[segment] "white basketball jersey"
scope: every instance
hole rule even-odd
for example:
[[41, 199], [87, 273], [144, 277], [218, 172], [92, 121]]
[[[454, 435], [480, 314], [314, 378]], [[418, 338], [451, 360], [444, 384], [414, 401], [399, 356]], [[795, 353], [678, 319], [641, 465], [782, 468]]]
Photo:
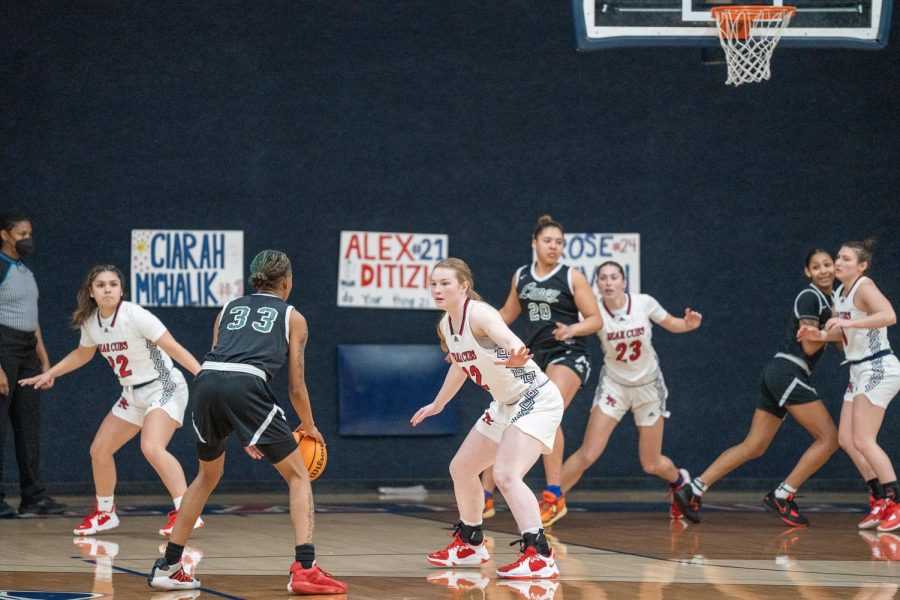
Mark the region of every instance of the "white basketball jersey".
[[659, 360], [651, 344], [652, 334], [652, 321], [658, 323], [664, 320], [668, 314], [653, 297], [645, 294], [626, 294], [625, 306], [616, 311], [611, 311], [602, 299], [600, 303], [603, 327], [598, 333], [604, 353], [604, 373], [621, 385], [632, 386], [642, 385], [655, 381], [659, 371]]
[[138, 385], [157, 379], [167, 380], [173, 365], [172, 359], [153, 342], [166, 333], [167, 329], [158, 318], [144, 308], [130, 302], [122, 301], [113, 315], [107, 319], [102, 319], [99, 314], [99, 309], [95, 309], [88, 321], [81, 327], [80, 346], [95, 346], [110, 365], [122, 386]]
[[483, 303], [469, 299], [465, 302], [461, 324], [453, 323], [448, 313], [439, 323], [452, 358], [467, 374], [472, 381], [490, 393], [495, 400], [502, 404], [511, 404], [518, 400], [520, 396], [531, 388], [538, 387], [546, 382], [547, 378], [534, 361], [530, 360], [522, 367], [510, 368], [493, 363], [497, 360], [502, 360], [508, 357], [507, 351], [499, 347], [489, 337], [476, 337], [472, 331], [469, 317], [474, 307]]
[[[848, 361], [856, 361], [870, 356], [880, 351], [890, 349], [886, 327], [872, 329], [850, 328], [843, 329], [843, 340], [845, 356]], [[862, 282], [870, 278], [863, 276], [856, 281], [847, 294], [843, 295], [843, 284], [835, 291], [835, 305], [834, 316], [843, 319], [859, 319], [869, 315], [858, 309], [854, 303], [855, 294]]]

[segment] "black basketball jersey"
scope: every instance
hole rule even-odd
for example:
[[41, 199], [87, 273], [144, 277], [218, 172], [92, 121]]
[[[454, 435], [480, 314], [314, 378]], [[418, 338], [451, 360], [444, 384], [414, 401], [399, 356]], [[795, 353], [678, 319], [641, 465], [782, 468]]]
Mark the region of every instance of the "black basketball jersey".
[[522, 266], [516, 272], [516, 289], [521, 307], [522, 317], [525, 324], [525, 343], [530, 350], [539, 350], [546, 347], [562, 344], [575, 348], [586, 350], [587, 346], [586, 337], [575, 337], [563, 342], [556, 341], [552, 333], [558, 322], [570, 325], [579, 322], [579, 313], [575, 303], [572, 282], [572, 269], [568, 266], [560, 264], [548, 274], [540, 278], [535, 274], [533, 265]]
[[833, 300], [828, 298], [815, 285], [810, 284], [808, 288], [802, 290], [795, 298], [792, 316], [785, 336], [779, 348], [780, 351], [796, 356], [806, 361], [807, 365], [812, 369], [824, 351], [824, 346], [812, 355], [808, 355], [803, 351], [802, 344], [795, 339], [801, 319], [816, 319], [821, 329], [832, 316], [831, 304]]
[[216, 345], [205, 357], [205, 361], [250, 365], [264, 372], [268, 379], [272, 378], [285, 361], [288, 351], [290, 313], [294, 308], [274, 295], [257, 293], [234, 300], [224, 307], [221, 314]]

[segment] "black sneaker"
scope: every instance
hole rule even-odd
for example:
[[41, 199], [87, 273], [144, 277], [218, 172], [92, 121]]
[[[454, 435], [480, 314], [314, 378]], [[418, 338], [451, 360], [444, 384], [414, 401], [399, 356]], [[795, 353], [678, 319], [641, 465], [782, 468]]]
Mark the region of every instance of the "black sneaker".
[[673, 496], [684, 517], [694, 523], [700, 523], [699, 513], [702, 503], [702, 496], [694, 494], [692, 486], [688, 483], [678, 489], [673, 491]]
[[4, 500], [0, 500], [0, 518], [11, 518], [15, 517], [16, 511]]
[[53, 515], [63, 513], [67, 505], [58, 502], [50, 497], [47, 497], [37, 501], [29, 503], [21, 503], [19, 507], [18, 514], [23, 517], [30, 516]]
[[794, 494], [789, 494], [788, 498], [784, 499], [776, 498], [774, 489], [763, 498], [763, 506], [770, 512], [776, 515], [784, 522], [794, 527], [805, 527], [809, 525], [809, 520], [799, 513], [798, 505], [794, 501]]

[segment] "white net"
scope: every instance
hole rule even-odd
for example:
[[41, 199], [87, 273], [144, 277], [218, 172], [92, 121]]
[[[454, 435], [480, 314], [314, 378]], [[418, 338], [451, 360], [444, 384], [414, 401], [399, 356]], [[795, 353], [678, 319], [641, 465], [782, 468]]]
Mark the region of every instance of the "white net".
[[796, 12], [796, 7], [756, 6], [728, 6], [712, 8], [712, 15], [717, 21], [721, 45], [725, 53], [728, 72], [726, 83], [737, 86], [745, 83], [758, 82], [770, 79], [770, 63], [773, 52], [791, 18]]

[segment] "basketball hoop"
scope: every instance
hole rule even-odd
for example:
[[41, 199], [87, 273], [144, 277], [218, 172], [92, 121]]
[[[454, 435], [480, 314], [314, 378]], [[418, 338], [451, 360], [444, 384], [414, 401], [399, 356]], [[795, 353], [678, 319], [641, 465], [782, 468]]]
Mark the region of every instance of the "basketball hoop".
[[770, 61], [774, 50], [783, 32], [796, 12], [796, 8], [791, 6], [718, 6], [711, 9], [712, 16], [716, 19], [721, 45], [725, 53], [728, 71], [726, 83], [737, 86], [743, 83], [758, 82], [770, 79]]

